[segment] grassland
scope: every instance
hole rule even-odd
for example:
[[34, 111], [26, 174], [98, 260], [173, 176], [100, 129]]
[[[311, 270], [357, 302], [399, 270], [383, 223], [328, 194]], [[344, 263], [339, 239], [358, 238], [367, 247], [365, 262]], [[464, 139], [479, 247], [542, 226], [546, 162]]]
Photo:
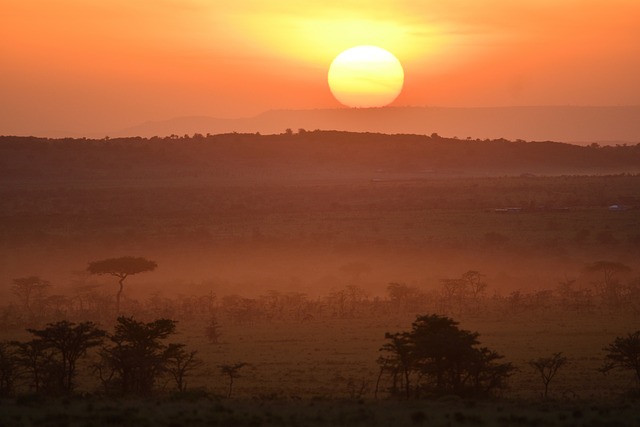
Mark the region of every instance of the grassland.
[[450, 398], [427, 402], [390, 402], [317, 400], [295, 401], [268, 401], [246, 400], [222, 401], [194, 395], [191, 399], [183, 397], [177, 399], [131, 400], [78, 399], [70, 401], [30, 402], [26, 399], [15, 405], [0, 401], [0, 421], [6, 426], [40, 425], [45, 426], [101, 426], [108, 425], [131, 426], [334, 426], [432, 426], [441, 427], [459, 425], [568, 427], [573, 426], [634, 426], [640, 421], [635, 406], [629, 403], [616, 405], [539, 403], [527, 404], [503, 401], [497, 402], [484, 402], [466, 401]]
[[[101, 306], [107, 313], [116, 290], [114, 281], [85, 274], [87, 262], [110, 256], [141, 255], [158, 261], [158, 271], [128, 279], [123, 305], [129, 314], [171, 316], [180, 322], [177, 340], [198, 351], [205, 364], [189, 381], [190, 394], [171, 399], [171, 385], [165, 383], [157, 400], [112, 400], [96, 396], [64, 401], [25, 397], [0, 402], [0, 424], [9, 425], [458, 425], [638, 425], [637, 402], [625, 394], [636, 385], [626, 373], [600, 374], [604, 346], [619, 336], [638, 329], [639, 301], [628, 300], [618, 307], [597, 305], [577, 310], [560, 301], [560, 283], [572, 282], [575, 289], [595, 292], [596, 277], [583, 271], [586, 263], [604, 259], [627, 264], [633, 271], [618, 278], [623, 284], [636, 286], [640, 261], [640, 178], [631, 159], [618, 171], [609, 163], [587, 175], [574, 174], [585, 162], [563, 174], [545, 174], [544, 157], [498, 170], [454, 165], [455, 153], [441, 154], [428, 164], [411, 157], [415, 150], [385, 158], [394, 149], [379, 141], [371, 154], [360, 141], [340, 152], [334, 145], [283, 157], [281, 148], [261, 145], [254, 153], [225, 140], [207, 149], [219, 160], [199, 159], [190, 150], [207, 145], [169, 141], [164, 145], [142, 144], [127, 152], [125, 143], [82, 145], [82, 141], [32, 146], [26, 151], [5, 146], [0, 192], [0, 297], [4, 301], [1, 339], [24, 339], [24, 327], [69, 316], [94, 316], [108, 329], [112, 319], [90, 311]], [[378, 350], [384, 342], [384, 333], [407, 330], [417, 314], [434, 312], [451, 315], [466, 329], [480, 332], [480, 342], [502, 354], [518, 368], [498, 401], [472, 402], [452, 398], [425, 402], [400, 402], [388, 399], [383, 381], [375, 401]], [[314, 309], [312, 317], [258, 315], [242, 323], [224, 315], [224, 297], [233, 296], [262, 304], [273, 294], [302, 294]], [[49, 294], [59, 305], [45, 305], [35, 324], [24, 324], [10, 289], [12, 279], [34, 274], [52, 282]], [[488, 286], [481, 309], [442, 305], [442, 279], [456, 278], [469, 269], [483, 273]], [[541, 383], [527, 361], [562, 351], [571, 361], [551, 385], [551, 401], [540, 402]], [[190, 315], [180, 304], [214, 294], [222, 333], [220, 343], [209, 343], [204, 334], [208, 316]], [[386, 288], [391, 281], [419, 289], [423, 298], [408, 306], [392, 306]], [[339, 314], [331, 304], [350, 285], [363, 290], [363, 310]], [[234, 398], [223, 399], [228, 384], [217, 368], [218, 364], [248, 362], [234, 386]], [[81, 393], [100, 392], [88, 376], [82, 379]], [[361, 274], [349, 273], [347, 265], [365, 265]], [[539, 291], [550, 291], [553, 299], [535, 299]], [[462, 147], [477, 156], [480, 145]], [[86, 297], [84, 311], [78, 310], [78, 301]], [[305, 135], [307, 145], [316, 136]]]

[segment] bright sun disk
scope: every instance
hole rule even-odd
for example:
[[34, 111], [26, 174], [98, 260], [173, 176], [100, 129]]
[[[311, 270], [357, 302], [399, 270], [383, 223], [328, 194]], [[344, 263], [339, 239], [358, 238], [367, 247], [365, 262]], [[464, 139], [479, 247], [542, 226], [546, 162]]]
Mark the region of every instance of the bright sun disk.
[[404, 79], [404, 71], [398, 59], [391, 53], [384, 49], [374, 46], [357, 46], [341, 52], [332, 62], [328, 72], [328, 81], [330, 89], [335, 98], [342, 104], [351, 107], [368, 108], [386, 106], [395, 100], [402, 90]]

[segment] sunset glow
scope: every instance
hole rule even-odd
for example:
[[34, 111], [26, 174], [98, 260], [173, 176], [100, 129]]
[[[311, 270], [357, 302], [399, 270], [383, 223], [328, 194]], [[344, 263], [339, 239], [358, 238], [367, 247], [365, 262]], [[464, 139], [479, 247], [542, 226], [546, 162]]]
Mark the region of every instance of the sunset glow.
[[402, 89], [404, 74], [401, 64], [393, 54], [381, 48], [373, 46], [358, 46], [345, 51], [336, 57], [329, 68], [328, 77], [329, 86], [336, 99], [346, 106], [355, 107], [380, 107], [388, 105], [396, 99]]
[[183, 116], [246, 117], [273, 109], [302, 109], [333, 108], [340, 106], [327, 86], [328, 65], [340, 52], [357, 45], [382, 46], [400, 59], [405, 73], [404, 87], [393, 106], [448, 106], [452, 107], [530, 105], [635, 105], [640, 103], [640, 87], [637, 76], [640, 66], [640, 28], [637, 24], [640, 3], [632, 0], [489, 1], [417, 2], [380, 0], [368, 2], [330, 0], [325, 2], [261, 1], [230, 2], [197, 0], [148, 2], [134, 1], [61, 0], [55, 3], [39, 0], [4, 0], [0, 29], [2, 62], [0, 133], [39, 134], [56, 131], [78, 134], [114, 130], [147, 121]]
[[0, 331], [0, 426], [70, 425], [235, 426], [323, 427], [535, 424], [540, 427], [577, 425], [637, 427], [640, 365], [640, 0], [0, 0]]

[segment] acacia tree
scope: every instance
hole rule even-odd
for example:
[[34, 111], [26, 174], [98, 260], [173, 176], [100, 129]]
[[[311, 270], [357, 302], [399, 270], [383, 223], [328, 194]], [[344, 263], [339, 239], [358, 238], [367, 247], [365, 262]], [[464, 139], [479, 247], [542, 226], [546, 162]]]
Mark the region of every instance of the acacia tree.
[[390, 303], [397, 311], [401, 312], [410, 311], [416, 309], [424, 299], [424, 294], [417, 287], [408, 285], [401, 283], [393, 282], [388, 284], [387, 288], [387, 292]]
[[464, 305], [466, 297], [466, 289], [467, 283], [461, 279], [442, 279], [442, 298], [444, 303], [444, 307], [447, 312], [453, 312], [456, 306], [458, 314], [464, 312]]
[[168, 319], [160, 319], [147, 323], [137, 321], [129, 317], [120, 316], [117, 320], [114, 334], [108, 336], [113, 345], [103, 348], [101, 352], [102, 362], [96, 366], [100, 378], [107, 389], [123, 394], [148, 395], [152, 393], [156, 380], [166, 371], [170, 358], [175, 355], [176, 348], [162, 342], [175, 332], [176, 321]]
[[49, 367], [53, 367], [53, 376], [56, 381], [56, 385], [62, 392], [71, 393], [75, 385], [73, 381], [76, 375], [76, 364], [78, 359], [86, 353], [88, 349], [100, 345], [106, 333], [90, 321], [77, 324], [65, 320], [52, 324], [48, 324], [46, 328], [41, 330], [26, 329], [40, 340], [39, 349], [51, 349], [53, 353]]
[[[379, 359], [379, 363], [395, 366], [395, 372], [402, 372], [405, 396], [409, 397], [412, 391], [416, 397], [423, 393], [430, 395], [454, 394], [460, 396], [486, 396], [503, 387], [514, 369], [511, 363], [501, 363], [502, 356], [484, 347], [479, 347], [478, 334], [459, 329], [455, 321], [447, 317], [436, 315], [420, 316], [412, 323], [412, 331], [396, 334], [386, 334], [386, 338], [392, 341], [380, 349], [388, 355]], [[413, 388], [409, 383], [413, 376]]]
[[32, 315], [33, 311], [32, 305], [34, 298], [41, 298], [45, 291], [50, 285], [48, 281], [43, 280], [38, 276], [31, 276], [27, 277], [17, 278], [13, 279], [13, 284], [11, 288], [12, 293], [17, 296], [26, 312]]
[[585, 265], [584, 272], [595, 274], [602, 274], [602, 279], [595, 282], [597, 292], [599, 293], [604, 303], [612, 307], [619, 306], [623, 298], [623, 289], [617, 276], [631, 271], [631, 267], [623, 263], [611, 261], [598, 261]]
[[614, 369], [633, 370], [635, 374], [637, 384], [640, 384], [640, 330], [633, 333], [629, 333], [626, 337], [617, 337], [614, 341], [603, 349], [607, 352], [605, 364], [601, 369], [602, 372], [606, 373]]
[[558, 370], [568, 363], [567, 357], [562, 356], [562, 352], [559, 352], [554, 354], [550, 357], [539, 358], [530, 361], [529, 365], [535, 369], [540, 374], [544, 387], [543, 398], [547, 400], [549, 384], [556, 374]]
[[409, 333], [404, 332], [394, 334], [386, 333], [385, 338], [391, 341], [386, 344], [379, 350], [387, 354], [379, 358], [378, 362], [381, 366], [376, 386], [374, 395], [377, 399], [377, 395], [381, 378], [387, 370], [392, 376], [391, 394], [397, 394], [399, 390], [399, 386], [403, 388], [407, 399], [410, 397], [411, 387], [411, 374], [413, 367], [413, 343]]
[[242, 362], [240, 363], [219, 365], [218, 367], [223, 375], [227, 375], [229, 378], [229, 386], [228, 391], [227, 398], [231, 398], [233, 383], [236, 378], [240, 377], [239, 370], [247, 365], [247, 363]]
[[214, 313], [212, 313], [208, 324], [205, 329], [205, 333], [210, 343], [214, 344], [218, 344], [220, 342], [221, 334], [221, 330], [220, 332], [221, 327]]
[[197, 351], [188, 351], [184, 350], [185, 344], [169, 344], [167, 351], [167, 364], [166, 369], [175, 381], [178, 392], [185, 392], [187, 387], [186, 377], [195, 369], [203, 365], [203, 361], [196, 357]]
[[17, 358], [14, 350], [9, 342], [0, 342], [0, 397], [5, 397], [11, 395], [14, 390], [14, 384], [20, 374]]
[[119, 288], [116, 298], [116, 310], [119, 315], [120, 311], [120, 301], [125, 279], [129, 276], [144, 272], [152, 271], [157, 268], [157, 263], [142, 257], [137, 257], [125, 256], [117, 258], [110, 258], [98, 261], [90, 262], [87, 269], [90, 274], [101, 275], [111, 275], [118, 278]]
[[54, 353], [44, 341], [40, 339], [35, 339], [27, 342], [12, 342], [16, 349], [15, 352], [17, 361], [27, 375], [31, 377], [31, 382], [29, 386], [35, 393], [39, 393], [43, 387], [46, 389], [55, 389], [54, 381], [52, 381], [51, 376], [55, 371], [55, 362], [53, 361]]
[[477, 312], [479, 308], [481, 300], [487, 288], [487, 284], [484, 280], [484, 275], [474, 270], [469, 270], [456, 279], [443, 279], [442, 282], [443, 287], [442, 290], [444, 300], [448, 309], [453, 309], [456, 305], [459, 312], [468, 311], [472, 309]]
[[474, 270], [469, 270], [462, 275], [462, 279], [467, 282], [467, 288], [473, 302], [473, 303], [478, 304], [482, 298], [485, 292], [488, 285], [484, 280], [485, 276], [479, 272]]

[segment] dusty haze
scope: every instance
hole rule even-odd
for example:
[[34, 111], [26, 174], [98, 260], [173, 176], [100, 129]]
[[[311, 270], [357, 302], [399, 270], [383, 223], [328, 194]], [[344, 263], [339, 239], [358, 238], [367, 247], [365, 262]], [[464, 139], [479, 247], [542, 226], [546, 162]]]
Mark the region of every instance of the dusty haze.
[[[582, 266], [593, 259], [617, 257], [635, 265], [639, 197], [637, 193], [638, 146], [582, 147], [564, 144], [497, 141], [467, 141], [419, 136], [397, 136], [327, 132], [306, 132], [268, 136], [234, 134], [176, 139], [50, 140], [6, 137], [3, 141], [3, 279], [6, 284], [16, 277], [39, 275], [49, 278], [61, 292], [83, 282], [101, 284], [106, 292], [113, 285], [108, 278], [89, 277], [83, 272], [90, 260], [131, 253], [158, 261], [159, 270], [136, 278], [127, 292], [142, 297], [153, 292], [239, 294], [256, 296], [271, 290], [302, 292], [315, 297], [354, 283], [380, 297], [390, 282], [410, 283], [428, 289], [438, 289], [441, 280], [473, 269], [485, 273], [496, 293], [553, 286], [565, 276], [580, 276]], [[345, 272], [344, 265], [366, 264], [358, 276]], [[629, 207], [621, 212], [610, 212], [607, 208], [615, 203]], [[519, 208], [516, 213], [499, 213], [506, 208]]]

